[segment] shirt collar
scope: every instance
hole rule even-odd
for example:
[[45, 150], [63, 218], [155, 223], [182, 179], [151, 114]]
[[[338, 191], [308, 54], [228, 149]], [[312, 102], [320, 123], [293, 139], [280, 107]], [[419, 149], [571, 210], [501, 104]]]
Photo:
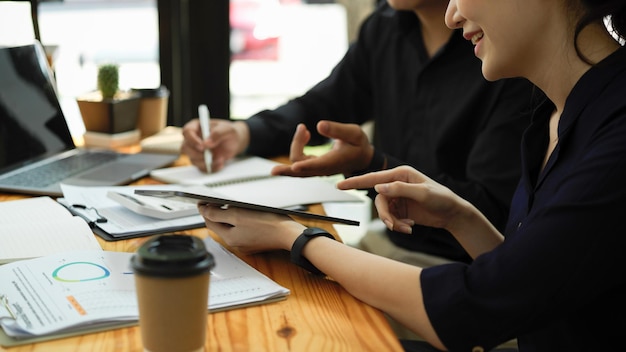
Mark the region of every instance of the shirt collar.
[[[398, 31], [404, 35], [417, 35], [421, 36], [421, 30], [420, 21], [416, 14], [412, 11], [401, 10], [396, 10], [386, 5], [388, 7], [382, 12], [386, 15], [393, 18], [396, 22]], [[433, 59], [441, 55], [451, 46], [462, 46], [468, 43], [463, 36], [462, 29], [456, 29], [453, 33], [448, 41], [431, 59]]]
[[420, 27], [420, 22], [416, 14], [412, 11], [400, 11], [389, 8], [391, 9], [388, 9], [394, 12], [394, 16], [398, 25], [398, 29], [402, 32], [407, 33], [415, 29]]
[[621, 47], [613, 53], [600, 62], [593, 66], [586, 72], [583, 75], [574, 86], [567, 99], [564, 110], [561, 116], [561, 120], [559, 124], [559, 136], [572, 125], [581, 111], [605, 91], [607, 85], [609, 85], [614, 77], [618, 76], [620, 72], [626, 70], [626, 65], [622, 64], [626, 61], [626, 47]]

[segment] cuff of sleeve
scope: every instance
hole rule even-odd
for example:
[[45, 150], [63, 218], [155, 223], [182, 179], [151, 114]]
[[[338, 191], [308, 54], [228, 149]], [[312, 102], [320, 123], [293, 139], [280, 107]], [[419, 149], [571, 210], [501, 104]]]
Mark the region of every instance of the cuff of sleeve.
[[365, 174], [371, 172], [386, 170], [388, 167], [388, 158], [386, 154], [378, 151], [375, 149], [370, 163], [367, 168], [353, 172], [351, 176], [355, 176]]

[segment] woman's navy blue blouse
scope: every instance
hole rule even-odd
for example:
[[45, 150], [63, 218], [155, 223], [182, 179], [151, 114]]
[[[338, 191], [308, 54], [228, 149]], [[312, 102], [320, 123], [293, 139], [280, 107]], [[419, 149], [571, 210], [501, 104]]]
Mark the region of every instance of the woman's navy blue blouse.
[[421, 277], [425, 307], [436, 332], [448, 349], [455, 351], [469, 351], [479, 345], [486, 350], [517, 336], [520, 351], [606, 351], [623, 350], [626, 330], [626, 172], [626, 49], [622, 48], [585, 73], [570, 93], [560, 119], [558, 130], [559, 142], [542, 171], [541, 167], [548, 143], [548, 120], [555, 107], [547, 100], [539, 106], [522, 142], [522, 176], [514, 196], [504, 241], [498, 248], [477, 258], [471, 265], [453, 264], [425, 269]]

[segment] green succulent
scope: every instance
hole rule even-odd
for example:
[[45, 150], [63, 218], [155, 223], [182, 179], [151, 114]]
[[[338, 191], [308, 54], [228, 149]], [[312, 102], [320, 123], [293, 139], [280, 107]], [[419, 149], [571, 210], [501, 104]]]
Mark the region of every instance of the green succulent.
[[97, 80], [98, 86], [103, 98], [110, 99], [114, 97], [119, 88], [119, 66], [115, 64], [104, 64], [99, 67]]

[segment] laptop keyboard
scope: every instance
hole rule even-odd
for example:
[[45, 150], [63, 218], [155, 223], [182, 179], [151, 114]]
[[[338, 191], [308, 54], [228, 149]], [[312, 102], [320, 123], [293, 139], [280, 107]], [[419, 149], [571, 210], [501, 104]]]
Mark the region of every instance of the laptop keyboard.
[[98, 166], [106, 162], [116, 159], [118, 156], [113, 153], [103, 153], [93, 152], [91, 153], [85, 153], [77, 154], [67, 158], [62, 159], [36, 167], [14, 175], [3, 180], [3, 184], [22, 186], [45, 187], [87, 170], [93, 167]]

